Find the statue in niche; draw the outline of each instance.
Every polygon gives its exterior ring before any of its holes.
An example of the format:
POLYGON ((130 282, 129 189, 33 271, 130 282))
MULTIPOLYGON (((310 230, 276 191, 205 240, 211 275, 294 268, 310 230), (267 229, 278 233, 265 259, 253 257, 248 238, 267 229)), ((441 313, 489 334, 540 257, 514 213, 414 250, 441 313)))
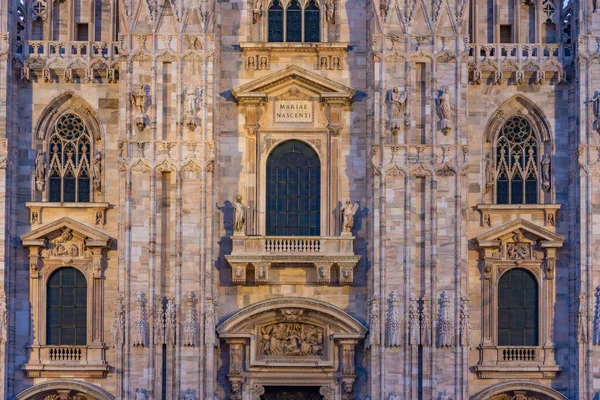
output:
POLYGON ((593 129, 600 133, 600 91, 596 90, 591 101, 593 106, 593 115, 594 119, 593 124, 593 129))
POLYGON ((253 13, 253 24, 257 24, 260 17, 264 8, 264 0, 254 0, 253 13))
POLYGON ((130 98, 133 107, 138 111, 139 115, 144 115, 145 108, 147 96, 146 95, 145 87, 142 83, 138 87, 137 92, 131 92, 130 98))
POLYGON ((334 24, 335 22, 335 0, 326 0, 326 18, 327 22, 334 24))
POLYGON ((45 153, 38 149, 37 155, 35 161, 35 179, 36 187, 37 191, 43 192, 45 188, 46 164, 45 157, 45 153))
POLYGON ((493 188, 495 179, 495 173, 494 162, 491 153, 486 154, 485 167, 485 171, 486 183, 485 181, 486 189, 486 193, 487 193, 493 188))
POLYGON ((242 197, 243 196, 239 195, 236 197, 236 201, 233 205, 234 209, 234 235, 244 235, 245 221, 245 212, 246 206, 242 202, 242 197))
POLYGON ((391 393, 388 400, 399 400, 399 398, 397 396, 395 391, 391 393))
POLYGON ((439 394, 439 400, 452 400, 452 398, 448 395, 447 390, 445 390, 439 394))
POLYGON ((346 199, 341 209, 342 217, 342 234, 351 234, 354 224, 354 217, 359 207, 358 203, 352 204, 350 199, 346 199))
POLYGON ((93 184, 96 191, 100 192, 101 190, 101 167, 102 169, 101 160, 101 154, 98 150, 95 154, 92 167, 93 169, 92 174, 93 172, 93 184))
POLYGON ((186 400, 193 400, 195 399, 193 394, 190 388, 189 387, 185 393, 184 392, 183 399, 186 400))
POLYGON ((188 88, 186 92, 185 105, 185 110, 188 115, 193 117, 197 115, 198 109, 197 104, 198 96, 197 89, 195 88, 188 88))
POLYGON ((135 400, 147 400, 147 398, 144 392, 138 388, 136 388, 134 394, 135 400))
POLYGON ((396 120, 401 119, 404 114, 408 94, 406 89, 403 89, 399 87, 395 87, 391 90, 390 97, 390 102, 392 105, 392 120, 396 120))
POLYGON ((441 124, 442 133, 447 134, 451 129, 450 123, 452 108, 450 97, 449 88, 445 85, 440 92, 439 101, 439 111, 441 119, 442 119, 441 124))
POLYGON ((551 161, 549 155, 545 155, 541 162, 542 166, 542 188, 545 192, 549 190, 551 186, 550 179, 551 161))

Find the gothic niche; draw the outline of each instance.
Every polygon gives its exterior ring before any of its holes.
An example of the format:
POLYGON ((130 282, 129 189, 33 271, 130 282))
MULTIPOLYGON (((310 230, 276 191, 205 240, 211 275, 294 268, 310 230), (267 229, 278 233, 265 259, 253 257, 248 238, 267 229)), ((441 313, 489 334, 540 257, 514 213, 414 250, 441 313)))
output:
POLYGON ((278 323, 264 326, 260 328, 261 337, 260 344, 260 354, 267 356, 322 356, 324 349, 324 329, 315 325, 302 323, 278 323))

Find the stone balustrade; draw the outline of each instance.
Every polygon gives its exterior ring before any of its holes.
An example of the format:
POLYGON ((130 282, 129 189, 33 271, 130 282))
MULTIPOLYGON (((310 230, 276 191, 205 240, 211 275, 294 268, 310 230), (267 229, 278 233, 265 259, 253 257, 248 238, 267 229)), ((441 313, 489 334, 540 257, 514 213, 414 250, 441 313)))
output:
POLYGON ((501 361, 511 362, 520 361, 538 361, 536 356, 538 352, 536 347, 516 347, 498 347, 498 360, 501 361))
POLYGON ((567 59, 573 57, 573 52, 572 48, 557 44, 525 43, 501 43, 479 44, 469 44, 469 56, 474 60, 480 61, 492 59, 493 60, 513 60, 517 62, 532 60, 539 62, 547 58, 555 58, 559 60, 567 59))
POLYGON ((353 280, 353 270, 361 257, 354 254, 354 236, 342 236, 336 237, 290 236, 232 236, 232 252, 226 258, 232 268, 232 279, 235 284, 247 284, 247 271, 254 268, 255 283, 264 284, 269 283, 269 269, 275 266, 284 268, 286 264, 303 265, 308 265, 316 269, 316 283, 327 284, 331 282, 332 268, 339 268, 339 284, 351 284, 353 280))
POLYGON ((70 346, 53 346, 51 347, 46 347, 42 348, 42 354, 47 353, 47 359, 51 361, 82 361, 82 353, 85 360, 86 356, 85 348, 70 346))
POLYGON ((86 41, 70 41, 66 42, 52 41, 37 41, 33 40, 17 46, 17 54, 20 54, 23 59, 27 59, 32 57, 43 58, 61 57, 66 60, 77 58, 91 59, 100 57, 111 60, 115 58, 119 55, 119 42, 108 42, 100 41, 96 42, 86 41))

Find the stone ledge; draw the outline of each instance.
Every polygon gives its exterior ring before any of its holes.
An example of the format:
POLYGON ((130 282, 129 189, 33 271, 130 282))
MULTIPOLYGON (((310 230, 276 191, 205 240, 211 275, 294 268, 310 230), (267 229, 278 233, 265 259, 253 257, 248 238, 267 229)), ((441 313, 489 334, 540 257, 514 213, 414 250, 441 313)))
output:
POLYGON ((105 363, 101 364, 83 364, 76 362, 72 363, 56 364, 49 362, 48 363, 38 364, 23 364, 22 369, 28 378, 106 378, 107 375, 110 369, 109 365, 105 363))
POLYGON ((480 379, 552 379, 557 377, 562 370, 561 366, 551 365, 550 366, 534 365, 529 366, 523 365, 511 365, 511 363, 507 363, 507 365, 500 365, 490 366, 478 365, 474 367, 474 370, 480 379))
POLYGON ((348 42, 289 42, 244 42, 239 44, 241 51, 252 50, 278 52, 309 52, 332 51, 347 51, 349 46, 348 42))
POLYGON ((110 203, 106 202, 30 202, 26 202, 25 205, 30 211, 30 221, 31 225, 41 225, 44 220, 44 209, 62 209, 67 212, 78 210, 76 211, 90 212, 90 217, 95 224, 101 226, 105 225, 106 213, 110 208, 110 203))

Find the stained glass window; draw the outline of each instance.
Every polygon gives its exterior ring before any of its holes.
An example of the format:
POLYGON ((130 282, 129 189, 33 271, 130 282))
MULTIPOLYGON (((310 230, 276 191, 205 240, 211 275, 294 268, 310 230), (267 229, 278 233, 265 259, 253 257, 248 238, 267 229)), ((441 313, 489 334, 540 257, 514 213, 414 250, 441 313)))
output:
POLYGON ((496 140, 496 200, 498 204, 533 204, 538 203, 539 177, 539 161, 538 141, 531 125, 524 117, 514 116, 507 121, 502 128, 496 140))
POLYGON ((90 202, 90 165, 91 141, 89 132, 85 124, 80 117, 74 114, 65 114, 60 117, 55 126, 54 131, 50 138, 49 145, 49 202, 90 202))
POLYGON ((283 42, 284 35, 283 34, 284 28, 283 13, 283 9, 279 0, 274 0, 269 10, 268 15, 268 42, 283 42))
POLYGON ((320 201, 321 171, 319 158, 315 151, 308 145, 300 141, 290 140, 279 145, 272 151, 267 160, 267 194, 266 199, 267 203, 266 228, 267 236, 320 236, 320 201))
POLYGON ((534 276, 528 271, 524 269, 517 268, 507 271, 500 279, 498 285, 498 346, 538 346, 538 286, 534 276))
POLYGON ((320 11, 315 0, 311 0, 307 5, 305 12, 305 33, 304 42, 320 42, 320 11))
POLYGON ((78 270, 74 268, 61 268, 53 273, 50 277, 47 284, 47 344, 52 345, 86 345, 87 311, 87 284, 84 275, 78 270))

